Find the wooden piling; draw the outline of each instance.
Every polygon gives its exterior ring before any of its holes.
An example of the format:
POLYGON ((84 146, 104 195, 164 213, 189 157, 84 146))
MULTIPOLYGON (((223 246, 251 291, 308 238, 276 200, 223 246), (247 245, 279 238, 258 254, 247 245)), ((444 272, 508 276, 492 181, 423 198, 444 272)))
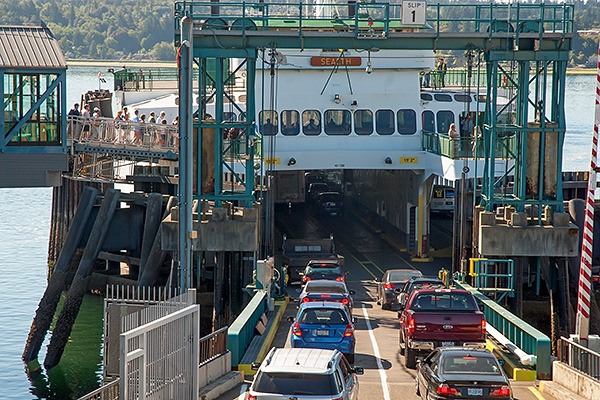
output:
POLYGON ((149 193, 147 197, 147 203, 146 207, 141 250, 140 259, 140 270, 138 276, 138 282, 142 275, 156 237, 159 230, 162 219, 162 195, 158 193, 149 193))
POLYGON ((53 332, 44 363, 45 369, 50 369, 58 364, 62 355, 81 305, 84 296, 87 290, 89 279, 106 235, 108 231, 112 218, 119 203, 120 191, 113 189, 108 189, 105 195, 91 232, 82 258, 79 264, 78 269, 68 292, 66 301, 58 318, 55 330, 53 332))
POLYGON ((26 344, 22 357, 24 361, 28 362, 37 358, 40 349, 43 343, 46 333, 50 327, 53 318, 62 292, 67 284, 70 261, 73 257, 90 218, 95 200, 98 194, 98 190, 92 187, 86 187, 83 192, 82 197, 67 234, 66 241, 62 247, 48 285, 36 311, 36 314, 32 323, 26 344))

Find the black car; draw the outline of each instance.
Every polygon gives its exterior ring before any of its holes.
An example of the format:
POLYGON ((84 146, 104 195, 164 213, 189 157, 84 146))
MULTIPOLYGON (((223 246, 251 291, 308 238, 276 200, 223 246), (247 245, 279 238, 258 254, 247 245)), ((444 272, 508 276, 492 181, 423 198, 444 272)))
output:
POLYGON ((345 282, 345 274, 338 260, 310 260, 308 263, 303 273, 299 274, 302 276, 302 285, 303 285, 312 280, 333 280, 341 282, 345 282))
POLYGON ((316 202, 318 207, 320 211, 330 215, 338 215, 342 214, 343 208, 343 202, 341 194, 338 192, 334 192, 329 191, 325 192, 318 193, 316 202))
POLYGON ((395 304, 397 309, 403 309, 412 291, 423 288, 442 288, 446 286, 442 280, 435 278, 416 277, 408 280, 401 289, 396 289, 397 297, 397 301, 395 304))
POLYGON ((309 188, 307 192, 308 199, 313 202, 316 202, 319 194, 325 192, 330 191, 330 188, 328 183, 324 182, 314 182, 309 185, 309 188))
POLYGON ((480 400, 513 400, 511 387, 509 381, 495 356, 488 349, 454 347, 436 348, 429 356, 417 364, 416 379, 416 392, 422 399, 433 400, 464 398, 472 398, 480 400))
POLYGON ((329 301, 340 302, 348 307, 351 311, 353 307, 353 300, 351 296, 355 294, 355 290, 348 290, 345 283, 333 280, 312 280, 307 282, 299 296, 299 302, 302 303, 314 301, 329 301))
POLYGON ((422 277, 423 275, 420 271, 413 269, 389 269, 384 274, 380 282, 378 282, 377 295, 377 304, 381 305, 382 309, 391 309, 392 304, 396 302, 396 297, 397 295, 395 291, 398 288, 402 288, 407 281, 414 277, 422 277))

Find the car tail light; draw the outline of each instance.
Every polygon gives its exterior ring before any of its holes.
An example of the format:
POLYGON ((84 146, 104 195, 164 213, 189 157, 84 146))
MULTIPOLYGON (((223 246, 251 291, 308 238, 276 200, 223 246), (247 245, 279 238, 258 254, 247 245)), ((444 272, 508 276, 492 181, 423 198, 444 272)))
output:
POLYGON ((386 283, 384 286, 385 289, 394 289, 396 287, 395 284, 391 283, 386 283))
POLYGON ((248 393, 247 396, 247 398, 245 399, 250 400, 257 400, 257 396, 253 395, 248 393))
POLYGON ((344 278, 343 276, 339 276, 334 279, 337 281, 344 282, 344 278))
POLYGON ((407 329, 409 333, 413 333, 415 330, 415 321, 412 315, 409 315, 407 319, 407 324, 406 322, 407 329))
POLYGON ((293 334, 298 337, 300 337, 302 336, 302 332, 298 322, 296 322, 293 326, 293 334))
POLYGON ((302 302, 306 303, 311 301, 309 297, 304 297, 302 300, 302 302))
POLYGON ((305 283, 311 280, 311 278, 307 276, 304 276, 302 279, 303 282, 305 283))
POLYGON ((349 323, 346 328, 345 332, 344 333, 344 337, 349 337, 353 336, 354 331, 354 327, 349 323))
POLYGON ((344 298, 341 300, 342 304, 347 305, 349 304, 349 300, 346 298, 344 298))
POLYGON ((450 385, 444 384, 440 384, 437 389, 437 394, 442 395, 461 395, 460 391, 455 388, 448 386, 450 385))
POLYGON ((594 276, 593 279, 594 282, 598 283, 600 281, 600 277, 598 276, 594 276))
POLYGON ((486 323, 485 319, 482 319, 481 324, 481 332, 482 334, 486 334, 486 323))
POLYGON ((506 385, 491 391, 490 394, 491 396, 504 397, 511 397, 511 391, 510 387, 506 385))

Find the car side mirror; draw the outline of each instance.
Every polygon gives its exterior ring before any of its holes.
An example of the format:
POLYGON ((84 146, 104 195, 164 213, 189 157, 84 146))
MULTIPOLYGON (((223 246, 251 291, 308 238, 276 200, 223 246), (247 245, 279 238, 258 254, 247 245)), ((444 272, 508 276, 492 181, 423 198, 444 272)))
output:
POLYGON ((288 316, 287 319, 288 322, 293 322, 295 318, 296 317, 290 316, 288 316))
POLYGON ((364 373, 364 368, 359 366, 354 366, 352 370, 357 375, 363 375, 364 373))
POLYGON ((257 371, 259 369, 260 365, 260 363, 252 363, 251 365, 251 369, 255 371, 257 371))
POLYGON ((356 293, 356 291, 354 290, 349 290, 349 294, 351 295, 355 295, 356 293))
POLYGON ((357 318, 356 317, 352 317, 352 321, 354 325, 355 324, 357 323, 357 318))

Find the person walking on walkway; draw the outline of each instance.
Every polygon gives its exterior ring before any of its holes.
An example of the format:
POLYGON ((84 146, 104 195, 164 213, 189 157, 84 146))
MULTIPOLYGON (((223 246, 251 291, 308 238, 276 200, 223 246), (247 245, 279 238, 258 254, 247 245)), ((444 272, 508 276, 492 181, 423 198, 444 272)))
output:
POLYGON ((439 77, 441 87, 445 87, 445 77, 447 70, 447 65, 443 58, 440 58, 437 65, 437 69, 439 77))

